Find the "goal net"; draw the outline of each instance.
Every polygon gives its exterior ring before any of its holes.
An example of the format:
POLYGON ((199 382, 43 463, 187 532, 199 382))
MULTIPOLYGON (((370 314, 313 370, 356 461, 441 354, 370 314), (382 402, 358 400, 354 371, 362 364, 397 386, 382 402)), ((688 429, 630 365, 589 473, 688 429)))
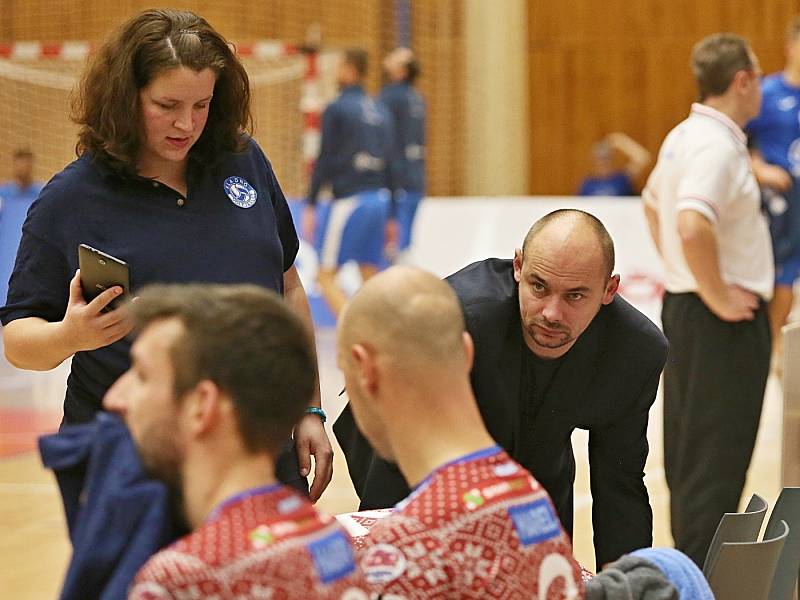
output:
MULTIPOLYGON (((280 42, 260 41, 237 44, 239 54, 251 80, 255 137, 272 162, 286 195, 300 198, 305 192, 309 162, 316 154, 317 133, 314 118, 308 118, 336 93, 334 79, 336 56, 335 52, 324 52, 312 58, 280 42), (313 60, 313 73, 308 71, 313 60)), ((15 148, 29 148, 35 155, 36 179, 47 180, 75 158, 77 128, 69 119, 71 96, 85 66, 91 44, 78 42, 47 45, 21 42, 3 47, 0 59, 0 157, 9 157, 15 148)), ((9 177, 10 160, 0 160, 0 179, 9 177)))

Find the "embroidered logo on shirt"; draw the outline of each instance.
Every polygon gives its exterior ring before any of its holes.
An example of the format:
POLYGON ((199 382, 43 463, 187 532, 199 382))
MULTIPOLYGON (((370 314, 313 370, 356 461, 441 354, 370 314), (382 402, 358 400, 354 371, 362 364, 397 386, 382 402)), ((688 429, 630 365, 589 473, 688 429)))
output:
POLYGON ((224 182, 224 190, 231 201, 237 206, 244 208, 249 208, 253 206, 257 199, 257 191, 252 187, 248 181, 240 177, 233 176, 227 178, 224 182))
POLYGON ((361 568, 368 583, 375 584, 381 584, 393 581, 405 572, 406 566, 406 559, 404 554, 396 547, 388 544, 376 544, 368 549, 361 561, 361 568))
POLYGON ((559 535, 561 531, 560 523, 553 510, 547 498, 543 498, 531 503, 519 506, 510 507, 508 511, 520 540, 523 546, 539 543, 559 535))
POLYGON ((355 570, 355 562, 351 545, 348 539, 343 532, 338 531, 307 545, 322 583, 326 584, 336 581, 349 574, 355 570))

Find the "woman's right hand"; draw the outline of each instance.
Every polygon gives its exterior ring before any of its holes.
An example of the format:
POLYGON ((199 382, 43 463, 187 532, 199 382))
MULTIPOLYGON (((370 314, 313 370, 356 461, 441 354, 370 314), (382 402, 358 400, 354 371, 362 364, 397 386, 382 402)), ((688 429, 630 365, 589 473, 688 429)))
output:
POLYGON ((88 303, 84 300, 79 269, 70 282, 68 303, 65 315, 61 323, 64 339, 76 352, 93 350, 112 344, 127 335, 134 327, 126 308, 122 306, 109 312, 103 312, 104 308, 114 299, 123 293, 123 289, 118 285, 104 291, 88 303))

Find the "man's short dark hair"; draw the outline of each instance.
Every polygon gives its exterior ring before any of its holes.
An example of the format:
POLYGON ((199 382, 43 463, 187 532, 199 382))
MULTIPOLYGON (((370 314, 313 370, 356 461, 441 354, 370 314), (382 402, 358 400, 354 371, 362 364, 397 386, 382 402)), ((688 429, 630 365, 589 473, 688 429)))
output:
POLYGON ((202 380, 210 380, 232 398, 243 443, 250 452, 264 451, 276 455, 309 404, 316 385, 316 364, 310 336, 305 326, 277 294, 255 285, 148 285, 129 306, 139 332, 150 323, 164 319, 177 318, 185 328, 170 350, 176 398, 181 398, 202 380))
POLYGON ((698 86, 699 97, 702 102, 707 98, 724 94, 730 86, 737 72, 744 70, 752 70, 754 66, 752 61, 749 43, 743 37, 730 33, 719 33, 707 37, 696 44, 692 50, 691 67, 698 86))
POLYGON ((580 220, 589 226, 597 236, 597 240, 600 246, 607 271, 606 278, 612 277, 615 264, 615 252, 613 240, 605 227, 599 219, 590 213, 576 209, 559 209, 549 213, 534 223, 529 230, 524 240, 522 249, 524 261, 527 247, 539 232, 552 222, 567 218, 580 220))
POLYGON ((353 67, 361 78, 365 77, 368 71, 368 64, 369 60, 368 53, 362 48, 351 47, 346 49, 344 52, 344 58, 345 62, 353 67))

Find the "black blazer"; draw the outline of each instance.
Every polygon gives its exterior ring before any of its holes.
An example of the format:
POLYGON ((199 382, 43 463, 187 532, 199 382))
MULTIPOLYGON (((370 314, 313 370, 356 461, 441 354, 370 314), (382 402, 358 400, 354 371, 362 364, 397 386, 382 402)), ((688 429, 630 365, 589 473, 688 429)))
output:
MULTIPOLYGON (((588 430, 594 537, 597 566, 610 562, 625 553, 652 544, 652 514, 643 478, 648 449, 646 434, 649 410, 653 404, 667 353, 667 340, 653 323, 619 296, 601 310, 565 356, 543 400, 531 431, 520 430, 520 372, 524 350, 516 283, 511 260, 490 259, 469 265, 448 278, 462 304, 468 330, 475 343, 475 359, 470 379, 487 429, 497 442, 537 478, 549 493, 566 530, 572 534, 575 464, 570 437, 575 428, 588 430)), ((334 426, 363 509, 391 506, 410 492, 397 467, 377 457, 356 427, 348 408, 334 426)))

